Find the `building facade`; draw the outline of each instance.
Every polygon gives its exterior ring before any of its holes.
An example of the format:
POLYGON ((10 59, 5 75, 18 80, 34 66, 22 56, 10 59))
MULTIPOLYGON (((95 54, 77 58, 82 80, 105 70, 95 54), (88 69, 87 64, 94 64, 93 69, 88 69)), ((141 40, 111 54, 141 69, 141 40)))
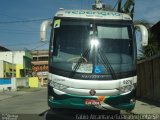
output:
POLYGON ((37 76, 38 77, 40 82, 41 82, 41 85, 46 84, 47 80, 46 82, 48 74, 48 61, 49 57, 48 50, 35 50, 37 51, 32 51, 32 55, 33 59, 32 62, 32 66, 33 76, 37 76))
POLYGON ((1 46, 0 47, 0 52, 5 51, 10 51, 8 48, 1 46))
POLYGON ((16 77, 18 78, 22 77, 31 76, 31 72, 32 74, 31 69, 32 71, 31 67, 32 69, 31 64, 32 56, 30 52, 28 51, 6 51, 4 52, 0 52, 0 60, 5 61, 11 64, 15 64, 16 66, 16 77))
POLYGON ((2 60, 0 60, 0 78, 7 78, 16 77, 16 65, 2 60))

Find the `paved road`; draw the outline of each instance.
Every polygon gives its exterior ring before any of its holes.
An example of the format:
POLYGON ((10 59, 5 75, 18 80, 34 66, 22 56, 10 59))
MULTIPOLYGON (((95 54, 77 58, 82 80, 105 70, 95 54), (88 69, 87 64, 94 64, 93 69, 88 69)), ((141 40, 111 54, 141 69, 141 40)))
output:
MULTIPOLYGON (((72 110, 67 110, 63 109, 59 110, 53 110, 55 111, 50 110, 47 104, 47 90, 48 89, 44 88, 39 91, 31 92, 26 93, 17 95, 16 96, 1 100, 0 101, 0 120, 96 120, 94 119, 102 120, 103 118, 107 120, 108 120, 107 117, 111 117, 112 120, 116 118, 112 118, 114 117, 119 117, 114 114, 107 113, 109 112, 107 111, 90 111, 72 110)), ((120 119, 123 120, 125 119, 120 119)))
POLYGON ((20 96, 13 97, 0 101, 0 113, 7 113, 24 114, 38 114, 48 109, 47 102, 47 89, 45 88, 44 90, 44 88, 40 90, 35 92, 30 92, 23 94, 18 95, 20 96))
POLYGON ((89 111, 71 110, 57 110, 53 112, 54 111, 50 110, 47 104, 47 90, 48 89, 44 88, 39 91, 25 93, 18 96, 13 97, 6 99, 0 101, 0 111, 1 115, 0 116, 0 120, 8 120, 12 119, 17 120, 55 120, 62 120, 62 119, 66 120, 70 120, 74 119, 79 120, 83 120, 97 117, 99 115, 108 115, 105 110, 105 112, 93 111, 89 111))
POLYGON ((0 101, 0 120, 43 120, 44 118, 43 116, 39 116, 39 114, 43 113, 43 112, 48 110, 49 108, 47 104, 47 90, 46 88, 42 88, 41 90, 33 92, 23 92, 19 93, 12 97, 10 97, 6 99, 0 101), (18 118, 18 119, 15 118, 19 117, 18 118))

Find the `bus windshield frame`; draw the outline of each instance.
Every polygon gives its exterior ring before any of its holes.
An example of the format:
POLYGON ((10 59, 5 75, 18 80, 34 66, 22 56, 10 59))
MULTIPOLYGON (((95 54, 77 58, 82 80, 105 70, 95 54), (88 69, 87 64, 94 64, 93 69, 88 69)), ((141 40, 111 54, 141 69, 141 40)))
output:
POLYGON ((136 43, 133 25, 132 21, 120 20, 100 20, 94 19, 60 18, 55 18, 51 33, 49 63, 49 72, 58 75, 66 77, 71 77, 70 75, 74 72, 72 78, 79 79, 108 79, 113 80, 112 74, 114 72, 116 76, 116 80, 121 78, 134 76, 136 73, 136 43), (91 41, 96 40, 98 41, 98 46, 93 46, 91 41), (108 66, 110 65, 113 70, 112 72, 108 66), (95 76, 101 76, 99 77, 89 77, 94 75, 95 76), (109 63, 106 63, 106 57, 109 63), (76 69, 76 65, 78 65, 77 67, 76 69))

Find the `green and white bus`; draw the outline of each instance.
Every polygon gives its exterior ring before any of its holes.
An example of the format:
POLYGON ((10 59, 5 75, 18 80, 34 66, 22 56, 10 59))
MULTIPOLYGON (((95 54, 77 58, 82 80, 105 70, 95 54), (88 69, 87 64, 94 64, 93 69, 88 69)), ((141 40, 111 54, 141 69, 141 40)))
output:
POLYGON ((48 27, 51 27, 50 43, 49 48, 49 64, 48 87, 48 104, 50 108, 59 108, 82 109, 90 109, 113 110, 130 110, 134 109, 135 104, 136 86, 137 82, 136 65, 137 49, 136 45, 135 30, 137 29, 141 32, 142 44, 145 47, 148 43, 148 33, 146 28, 142 25, 134 25, 132 19, 129 15, 122 13, 100 10, 59 10, 55 15, 53 21, 45 21, 42 23, 40 32, 41 34, 41 40, 45 42, 48 27))

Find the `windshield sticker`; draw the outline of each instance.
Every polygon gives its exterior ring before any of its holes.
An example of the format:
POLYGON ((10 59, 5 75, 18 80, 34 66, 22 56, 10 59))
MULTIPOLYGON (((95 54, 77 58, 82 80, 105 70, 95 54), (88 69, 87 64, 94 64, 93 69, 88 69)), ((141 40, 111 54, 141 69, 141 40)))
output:
MULTIPOLYGON (((93 68, 93 64, 80 64, 79 69, 75 72, 84 73, 92 73, 93 68)), ((72 70, 74 70, 74 68, 77 63, 73 63, 72 66, 72 70)))
POLYGON ((94 73, 98 74, 102 73, 102 66, 98 65, 94 67, 94 73))
POLYGON ((57 20, 55 20, 54 24, 54 28, 59 28, 60 26, 61 20, 59 19, 57 20))

